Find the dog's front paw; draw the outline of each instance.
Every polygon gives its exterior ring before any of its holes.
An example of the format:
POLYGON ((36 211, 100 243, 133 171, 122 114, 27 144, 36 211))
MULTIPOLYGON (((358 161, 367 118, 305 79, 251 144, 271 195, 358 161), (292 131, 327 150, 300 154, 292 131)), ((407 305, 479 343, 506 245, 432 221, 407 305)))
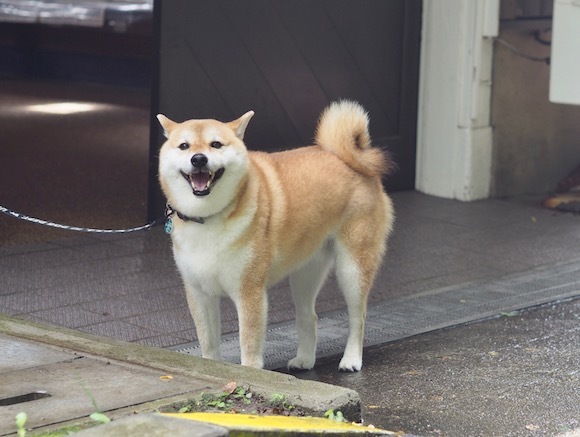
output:
POLYGON ((298 356, 288 361, 288 369, 307 370, 314 368, 315 358, 306 358, 298 357, 298 356))
POLYGON ((263 368, 263 360, 261 356, 253 356, 249 357, 242 357, 241 360, 241 365, 261 369, 263 368))
POLYGON ((362 366, 362 359, 357 357, 351 357, 343 356, 339 364, 339 371, 350 372, 356 372, 361 370, 362 366))

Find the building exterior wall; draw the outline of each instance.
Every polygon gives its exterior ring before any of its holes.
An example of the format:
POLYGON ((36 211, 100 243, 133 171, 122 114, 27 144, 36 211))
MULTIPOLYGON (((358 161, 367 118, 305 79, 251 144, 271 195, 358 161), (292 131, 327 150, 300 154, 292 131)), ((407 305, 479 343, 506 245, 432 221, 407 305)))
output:
MULTIPOLYGON (((532 61, 515 53, 504 45, 496 42, 494 53, 494 64, 492 102, 493 148, 491 195, 499 197, 527 194, 538 194, 553 191, 557 183, 580 163, 580 106, 555 104, 548 100, 549 89, 550 67, 547 63, 532 61)), ((515 47, 523 53, 541 58, 550 56, 550 46, 539 42, 534 37, 534 31, 549 28, 552 23, 548 20, 508 21, 502 21, 499 38, 515 47)), ((550 32, 541 32, 542 38, 549 39, 550 32)))
POLYGON ((549 63, 533 61, 515 53, 513 49, 533 57, 545 58, 550 56, 549 32, 541 32, 541 37, 548 39, 547 44, 539 42, 533 32, 551 28, 553 0, 447 0, 443 2, 424 1, 418 121, 416 189, 427 194, 467 201, 483 198, 546 193, 554 190, 558 182, 580 164, 580 106, 555 104, 548 101, 550 70, 549 63))

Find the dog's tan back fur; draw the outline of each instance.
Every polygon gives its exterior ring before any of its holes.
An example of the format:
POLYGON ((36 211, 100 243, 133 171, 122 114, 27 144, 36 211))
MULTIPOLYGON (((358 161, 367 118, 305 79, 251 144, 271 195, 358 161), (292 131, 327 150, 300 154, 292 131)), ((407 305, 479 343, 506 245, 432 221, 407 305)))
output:
MULTIPOLYGON (((384 241, 382 237, 390 227, 390 223, 383 224, 385 216, 392 217, 390 202, 382 190, 380 177, 368 177, 348 165, 335 154, 314 146, 270 154, 250 151, 250 165, 257 169, 252 174, 261 180, 258 185, 260 199, 252 232, 263 234, 259 239, 246 233, 243 237, 251 241, 271 242, 271 246, 255 249, 271 259, 272 267, 269 284, 275 283, 302 262, 306 261, 330 235, 343 233, 345 238, 358 227, 356 234, 369 243, 384 241), (365 236, 371 229, 372 235, 365 236)), ((382 249, 377 253, 382 255, 382 249)))

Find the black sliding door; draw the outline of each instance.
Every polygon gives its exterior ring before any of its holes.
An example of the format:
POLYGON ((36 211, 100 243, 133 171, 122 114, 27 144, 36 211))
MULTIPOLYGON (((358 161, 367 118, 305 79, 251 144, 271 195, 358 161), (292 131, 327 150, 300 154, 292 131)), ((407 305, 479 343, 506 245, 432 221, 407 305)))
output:
POLYGON ((417 98, 421 4, 420 0, 165 0, 155 2, 158 72, 154 86, 151 145, 151 215, 157 215, 163 203, 156 185, 156 159, 162 138, 153 116, 160 112, 178 121, 193 118, 235 119, 252 108, 256 113, 246 133, 246 143, 251 150, 278 150, 311 143, 319 113, 329 102, 339 99, 358 100, 370 113, 373 143, 390 149, 398 166, 398 171, 384 181, 389 190, 414 189, 417 98))

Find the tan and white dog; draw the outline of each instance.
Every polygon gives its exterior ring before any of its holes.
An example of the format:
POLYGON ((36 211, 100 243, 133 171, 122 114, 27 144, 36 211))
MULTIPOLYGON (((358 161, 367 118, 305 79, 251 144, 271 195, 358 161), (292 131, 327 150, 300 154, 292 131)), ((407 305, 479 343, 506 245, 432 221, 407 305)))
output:
POLYGON ((177 123, 162 115, 157 115, 167 138, 160 152, 159 174, 160 184, 171 208, 171 235, 175 260, 185 285, 187 300, 195 323, 203 357, 220 360, 220 297, 229 295, 238 311, 241 358, 241 364, 261 368, 263 364, 263 351, 267 322, 267 288, 289 275, 295 307, 299 342, 296 356, 287 363, 290 368, 311 369, 315 362, 317 317, 315 311, 315 299, 332 267, 345 298, 349 316, 349 335, 339 369, 347 371, 361 370, 364 325, 368 295, 381 262, 394 218, 393 205, 382 188, 381 177, 391 164, 380 149, 372 148, 368 128, 368 116, 362 107, 355 102, 343 101, 330 105, 321 116, 315 139, 316 145, 276 153, 248 152, 243 142, 244 132, 253 114, 251 110, 235 121, 224 123, 214 120, 193 120, 177 123))

